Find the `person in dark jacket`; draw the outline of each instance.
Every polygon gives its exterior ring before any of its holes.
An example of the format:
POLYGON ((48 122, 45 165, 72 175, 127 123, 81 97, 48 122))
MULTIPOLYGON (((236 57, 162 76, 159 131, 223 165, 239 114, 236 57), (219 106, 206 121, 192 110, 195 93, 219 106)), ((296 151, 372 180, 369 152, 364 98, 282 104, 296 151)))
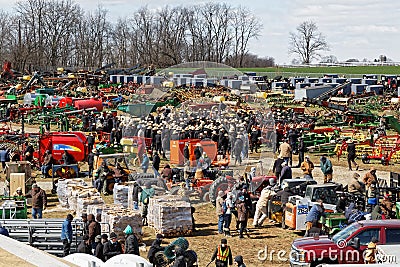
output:
POLYGON ((280 154, 277 159, 275 161, 273 167, 273 171, 276 177, 279 178, 282 170, 282 164, 284 161, 283 157, 280 154))
POLYGON ((73 216, 70 214, 68 214, 65 220, 62 225, 61 238, 61 239, 63 243, 63 255, 64 257, 70 254, 70 249, 72 241, 73 232, 71 223, 73 219, 73 216))
POLYGON ((90 132, 89 136, 87 136, 88 151, 92 151, 93 147, 94 147, 95 139, 92 132, 91 134, 90 132))
POLYGON ((156 237, 156 239, 152 244, 148 252, 147 258, 148 257, 150 263, 153 263, 153 267, 154 265, 154 258, 156 253, 160 251, 164 251, 165 248, 162 245, 161 247, 163 237, 162 234, 157 234, 156 237))
POLYGON ((6 162, 9 161, 9 154, 6 148, 5 147, 1 147, 3 148, 0 148, 0 161, 2 166, 2 170, 4 174, 6 170, 6 162))
POLYGON ((238 200, 239 200, 237 206, 236 204, 236 208, 238 213, 237 221, 238 221, 240 226, 239 229, 239 238, 244 238, 243 236, 243 232, 244 232, 247 226, 248 212, 249 211, 247 207, 246 208, 245 200, 244 196, 240 196, 238 200))
POLYGON ((43 162, 41 168, 41 170, 43 177, 46 177, 49 170, 54 162, 53 155, 52 157, 52 152, 49 150, 48 149, 45 153, 43 162))
POLYGON ((282 210, 282 225, 281 223, 282 228, 286 228, 285 221, 286 204, 288 203, 289 199, 289 197, 294 195, 294 194, 287 185, 281 191, 277 192, 276 196, 280 197, 282 210))
POLYGON ((84 237, 83 235, 83 239, 78 246, 77 251, 79 253, 92 254, 91 252, 91 248, 90 243, 89 236, 85 235, 84 237))
POLYGON ((309 232, 311 229, 312 228, 317 226, 317 224, 321 217, 326 217, 324 210, 323 203, 324 202, 320 199, 318 199, 316 205, 315 203, 309 212, 306 217, 306 230, 305 237, 307 237, 309 236, 309 232))
POLYGON ((131 226, 129 225, 128 224, 124 231, 125 235, 126 235, 125 246, 125 254, 132 254, 140 256, 139 250, 139 246, 137 238, 133 232, 131 226))
POLYGON ((41 189, 37 184, 33 184, 31 190, 24 196, 28 197, 32 197, 32 218, 35 219, 41 219, 42 217, 42 212, 47 206, 47 196, 44 190, 41 189))
POLYGON ((160 159, 159 155, 156 150, 156 152, 154 152, 153 156, 153 160, 152 165, 154 173, 154 178, 156 178, 160 176, 159 170, 160 166, 160 159))
POLYGON ((243 257, 241 255, 237 255, 236 257, 235 255, 234 261, 238 267, 246 267, 245 263, 244 265, 243 257))
POLYGON ((88 155, 87 160, 89 169, 88 172, 89 177, 91 177, 92 179, 94 167, 95 155, 97 152, 96 148, 95 150, 94 148, 93 151, 92 149, 88 155))
POLYGON ((185 161, 189 161, 189 156, 190 158, 188 143, 185 143, 185 146, 183 150, 183 155, 185 159, 185 161))
POLYGON ((349 169, 351 172, 352 168, 352 162, 355 166, 357 171, 359 167, 358 165, 355 161, 356 155, 356 147, 353 140, 351 138, 348 142, 347 147, 347 153, 348 151, 347 157, 349 169))
POLYGON ((104 244, 103 251, 103 253, 105 260, 106 261, 113 257, 114 256, 121 254, 122 254, 122 248, 120 244, 117 239, 117 236, 113 231, 110 235, 110 240, 104 244))
POLYGON ((92 255, 95 255, 95 251, 97 246, 98 246, 99 243, 101 243, 101 235, 97 235, 95 238, 95 240, 92 244, 91 242, 91 249, 92 255))
POLYGON ((95 249, 94 256, 95 256, 100 259, 100 260, 105 261, 105 258, 103 253, 104 245, 104 244, 108 242, 108 238, 107 234, 102 234, 101 236, 101 240, 97 245, 95 249))
POLYGON ((25 160, 31 162, 33 159, 34 148, 32 144, 30 144, 27 142, 25 142, 25 148, 24 152, 25 160))
POLYGON ((279 177, 279 184, 283 184, 281 183, 286 179, 292 179, 292 171, 290 166, 288 166, 286 162, 283 162, 282 164, 282 168, 281 173, 279 177))
POLYGON ((215 260, 216 267, 227 267, 228 265, 232 265, 233 261, 232 253, 230 248, 227 244, 227 240, 225 239, 221 239, 221 243, 216 249, 211 259, 211 261, 214 261, 215 260))
POLYGON ((65 150, 64 151, 61 161, 62 159, 63 165, 68 165, 75 164, 75 161, 72 155, 67 152, 69 151, 65 150))
POLYGON ((172 180, 172 169, 171 169, 169 164, 166 164, 164 168, 161 172, 161 174, 160 174, 163 179, 167 182, 173 181, 172 180))
POLYGON ((175 256, 174 265, 173 263, 172 267, 187 267, 187 266, 184 255, 183 256, 184 250, 180 247, 176 247, 175 250, 175 256))
POLYGON ((142 190, 142 189, 135 180, 133 183, 134 186, 132 195, 133 207, 136 210, 140 209, 139 208, 138 204, 139 202, 139 194, 142 190))
POLYGON ((91 243, 92 243, 96 240, 95 239, 96 236, 101 234, 101 228, 100 223, 95 220, 95 216, 93 214, 89 214, 88 217, 88 234, 90 242, 91 243))
POLYGON ((304 159, 305 153, 307 149, 304 143, 304 141, 303 137, 299 137, 298 151, 299 155, 299 162, 297 166, 294 167, 299 168, 302 163, 303 161, 304 163, 304 159))

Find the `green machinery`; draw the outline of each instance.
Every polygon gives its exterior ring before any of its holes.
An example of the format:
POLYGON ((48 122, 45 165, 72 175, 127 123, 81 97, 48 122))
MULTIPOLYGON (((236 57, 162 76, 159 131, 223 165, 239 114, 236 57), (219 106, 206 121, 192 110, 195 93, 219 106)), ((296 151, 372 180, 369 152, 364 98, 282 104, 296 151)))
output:
POLYGON ((346 223, 347 219, 346 219, 344 214, 342 213, 326 213, 326 218, 321 217, 320 222, 322 223, 323 229, 325 233, 331 235, 335 234, 341 230, 341 224, 342 224, 346 223))
POLYGON ((26 198, 22 196, 20 197, 7 196, 4 196, 0 197, 0 218, 3 219, 27 219, 27 207, 26 198))

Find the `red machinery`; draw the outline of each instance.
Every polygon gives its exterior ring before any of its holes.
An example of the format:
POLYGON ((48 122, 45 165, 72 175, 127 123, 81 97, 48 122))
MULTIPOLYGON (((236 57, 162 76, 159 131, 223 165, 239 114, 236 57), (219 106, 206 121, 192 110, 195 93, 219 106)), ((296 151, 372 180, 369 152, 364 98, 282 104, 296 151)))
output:
POLYGON ((57 161, 61 160, 64 150, 68 151, 69 153, 77 162, 82 161, 85 159, 88 153, 86 135, 82 132, 51 132, 40 136, 39 141, 39 151, 34 152, 34 156, 41 162, 43 161, 45 152, 48 150, 52 151, 53 158, 57 161))
POLYGON ((96 108, 100 113, 103 109, 103 102, 100 100, 95 98, 85 99, 77 99, 69 97, 63 97, 59 102, 59 107, 63 108, 67 106, 67 105, 72 106, 77 109, 79 110, 83 109, 96 108))

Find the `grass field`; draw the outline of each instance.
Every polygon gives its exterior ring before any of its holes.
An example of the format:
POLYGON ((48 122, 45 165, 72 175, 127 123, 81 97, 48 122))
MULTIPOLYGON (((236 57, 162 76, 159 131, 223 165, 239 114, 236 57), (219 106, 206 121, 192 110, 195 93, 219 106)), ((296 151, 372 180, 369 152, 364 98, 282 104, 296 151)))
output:
POLYGON ((259 68, 240 68, 239 70, 242 72, 255 72, 259 75, 265 75, 270 76, 277 75, 281 75, 286 77, 291 76, 321 76, 324 74, 334 74, 345 75, 346 77, 353 76, 360 76, 363 74, 400 74, 400 66, 349 66, 347 67, 295 67, 291 68, 287 67, 281 67, 259 68))

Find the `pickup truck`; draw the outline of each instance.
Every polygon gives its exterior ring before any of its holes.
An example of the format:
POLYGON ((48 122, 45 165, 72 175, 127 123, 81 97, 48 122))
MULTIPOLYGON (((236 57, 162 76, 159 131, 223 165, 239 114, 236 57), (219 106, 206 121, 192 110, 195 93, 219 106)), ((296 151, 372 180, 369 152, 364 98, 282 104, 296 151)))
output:
POLYGON ((320 264, 360 264, 364 263, 364 258, 363 254, 372 238, 375 237, 379 240, 378 245, 391 245, 400 244, 400 220, 396 219, 392 220, 366 220, 353 223, 331 237, 327 236, 300 238, 293 241, 290 256, 290 267, 315 267, 320 264))

